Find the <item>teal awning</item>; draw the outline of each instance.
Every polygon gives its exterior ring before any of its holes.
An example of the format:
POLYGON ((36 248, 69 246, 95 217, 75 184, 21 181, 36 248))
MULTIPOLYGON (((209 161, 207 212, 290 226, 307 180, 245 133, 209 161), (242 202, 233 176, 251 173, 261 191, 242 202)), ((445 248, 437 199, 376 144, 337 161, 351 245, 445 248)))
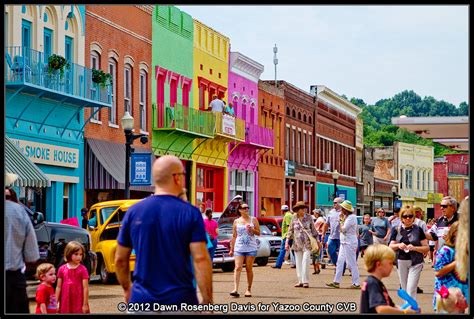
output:
POLYGON ((10 186, 31 187, 49 187, 51 184, 50 180, 44 174, 31 160, 27 158, 13 142, 9 138, 5 136, 5 173, 13 173, 18 175, 18 179, 10 186))

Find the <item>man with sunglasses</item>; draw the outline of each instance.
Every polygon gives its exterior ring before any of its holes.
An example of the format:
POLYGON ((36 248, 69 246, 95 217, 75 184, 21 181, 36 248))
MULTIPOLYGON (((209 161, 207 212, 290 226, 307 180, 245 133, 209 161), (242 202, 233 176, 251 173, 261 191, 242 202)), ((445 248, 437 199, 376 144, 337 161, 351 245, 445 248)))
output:
POLYGON ((435 249, 436 251, 445 244, 444 236, 448 233, 449 229, 454 222, 458 221, 458 215, 457 211, 458 205, 457 200, 451 196, 447 196, 442 199, 441 204, 441 211, 444 215, 437 219, 434 225, 430 228, 428 239, 437 242, 435 249))

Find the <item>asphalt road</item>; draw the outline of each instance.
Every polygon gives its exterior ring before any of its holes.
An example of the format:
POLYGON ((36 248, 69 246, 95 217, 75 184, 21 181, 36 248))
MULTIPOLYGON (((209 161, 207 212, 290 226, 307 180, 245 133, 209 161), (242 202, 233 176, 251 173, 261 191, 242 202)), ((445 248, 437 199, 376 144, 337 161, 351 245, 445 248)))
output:
MULTIPOLYGON (((295 312, 308 313, 320 312, 325 314, 332 313, 359 313, 360 290, 350 289, 351 279, 348 275, 344 276, 341 283, 341 289, 327 288, 324 283, 332 281, 335 268, 331 265, 322 270, 319 275, 312 275, 312 266, 310 266, 310 288, 293 288, 296 281, 296 269, 292 269, 289 265, 283 265, 283 269, 274 269, 270 267, 274 262, 270 262, 266 267, 254 266, 254 281, 252 289, 252 297, 243 297, 247 286, 245 268, 242 272, 238 298, 230 296, 229 292, 233 290, 233 272, 224 273, 219 269, 215 269, 213 277, 214 303, 221 305, 223 311, 227 308, 227 313, 243 313, 250 314, 279 313, 286 314, 295 312), (276 303, 287 305, 278 307, 276 303), (309 307, 305 311, 303 307, 309 307)), ((119 303, 123 302, 123 292, 119 284, 103 285, 97 280, 93 280, 90 285, 90 308, 92 313, 121 313, 118 309, 119 303)), ((421 276, 419 287, 424 290, 424 294, 418 294, 418 301, 423 313, 433 313, 432 304, 434 274, 430 263, 425 263, 421 276)), ((401 306, 404 302, 397 295, 399 284, 395 266, 391 276, 383 280, 394 303, 401 306)), ((359 258, 358 262, 362 282, 367 275, 363 265, 363 259, 359 258)), ((32 299, 30 305, 30 311, 34 313, 35 303, 32 299)))

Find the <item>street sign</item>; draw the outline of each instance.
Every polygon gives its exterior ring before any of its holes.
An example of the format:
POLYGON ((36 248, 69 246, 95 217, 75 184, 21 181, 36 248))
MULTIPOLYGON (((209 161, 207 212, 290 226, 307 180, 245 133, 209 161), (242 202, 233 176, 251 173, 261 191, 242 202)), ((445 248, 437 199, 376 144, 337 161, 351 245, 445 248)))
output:
POLYGON ((394 208, 399 209, 401 209, 402 205, 402 201, 400 200, 395 200, 394 203, 394 208))
POLYGON ((443 193, 428 193, 427 202, 429 204, 440 204, 444 195, 443 193))
POLYGON ((337 190, 336 195, 338 197, 342 198, 343 200, 347 200, 347 190, 337 190))
POLYGON ((285 175, 288 176, 295 176, 295 162, 293 161, 285 160, 285 175))
POLYGON ((131 167, 130 186, 151 186, 151 153, 132 153, 130 159, 131 157, 131 167))

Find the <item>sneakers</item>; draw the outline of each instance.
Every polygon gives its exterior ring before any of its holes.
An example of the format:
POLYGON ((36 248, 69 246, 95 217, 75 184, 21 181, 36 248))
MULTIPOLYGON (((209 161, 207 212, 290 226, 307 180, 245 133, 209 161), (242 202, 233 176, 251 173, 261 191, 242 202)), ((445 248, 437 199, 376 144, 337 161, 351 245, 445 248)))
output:
POLYGON ((359 289, 362 287, 359 285, 352 284, 350 287, 352 289, 359 289))
POLYGON ((285 263, 283 264, 290 265, 291 265, 291 262, 287 260, 283 262, 285 263))
POLYGON ((326 283, 326 286, 334 288, 340 288, 340 284, 335 282, 330 282, 332 283, 326 283))
POLYGON ((296 268, 296 265, 291 265, 290 268, 296 268))
POLYGON ((272 265, 271 268, 280 269, 282 268, 275 265, 272 265))

